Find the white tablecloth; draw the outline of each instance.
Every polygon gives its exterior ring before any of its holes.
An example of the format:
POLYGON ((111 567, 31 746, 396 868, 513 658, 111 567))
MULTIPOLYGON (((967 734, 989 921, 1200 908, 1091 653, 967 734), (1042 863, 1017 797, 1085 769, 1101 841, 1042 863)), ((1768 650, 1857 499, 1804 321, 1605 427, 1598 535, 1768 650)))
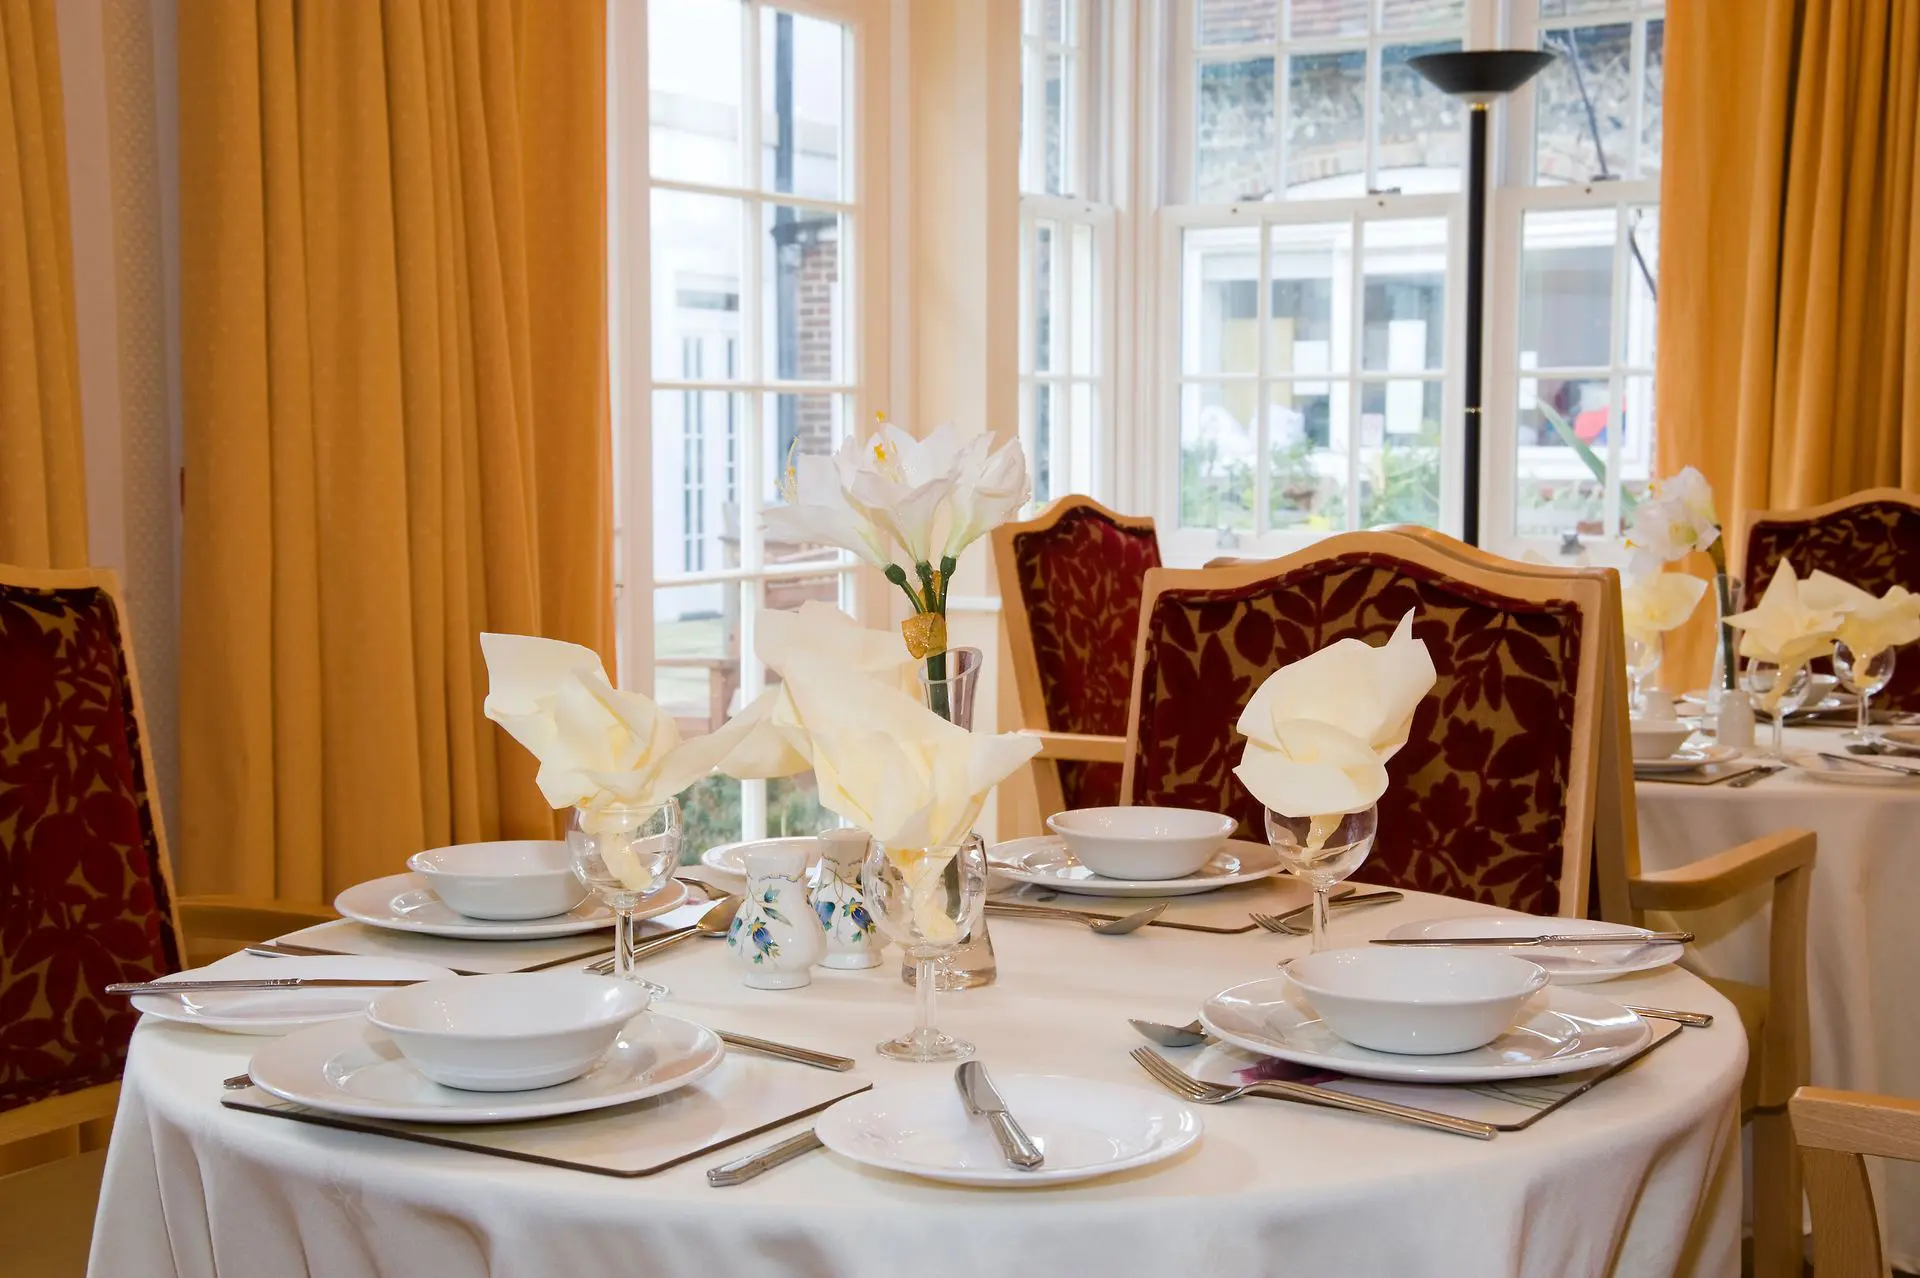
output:
MULTIPOLYGON (((1641 782, 1636 786, 1643 868, 1655 871, 1690 863, 1727 847, 1788 827, 1811 828, 1819 838, 1810 902, 1809 948, 1811 1079, 1819 1085, 1920 1098, 1920 1014, 1914 999, 1920 984, 1920 930, 1913 913, 1920 900, 1920 782, 1892 788, 1852 786, 1814 780, 1790 770, 1741 789, 1641 782)), ((1696 963, 1711 974, 1765 985, 1767 969, 1767 893, 1757 892, 1709 917, 1689 914, 1686 924, 1699 935, 1696 963)), ((1891 1260, 1903 1270, 1920 1270, 1920 1166, 1892 1163, 1884 1170, 1880 1214, 1890 1232, 1891 1260)), ((1787 749, 1844 750, 1838 729, 1788 729, 1787 749)))
MULTIPOLYGON (((155 1275, 604 1275, 881 1278, 1004 1275, 1378 1275, 1384 1278, 1688 1274, 1737 1275, 1740 1195, 1735 1110, 1746 1045, 1733 1010, 1697 978, 1674 969, 1596 988, 1624 1000, 1715 1012, 1714 1028, 1686 1031, 1631 1069, 1528 1130, 1480 1142, 1258 1098, 1206 1110, 1202 1143, 1171 1164, 1081 1185, 1026 1191, 965 1190, 867 1170, 820 1151, 736 1189, 709 1189, 703 1168, 776 1139, 775 1133, 645 1180, 621 1181, 221 1109, 219 1080, 247 1067, 249 1040, 149 1021, 135 1033, 106 1174, 90 1272, 103 1278, 155 1275)), ((982 1060, 998 1073, 1051 1072, 1143 1084, 1126 1015, 1185 1022, 1212 991, 1266 974, 1307 942, 1265 934, 1214 936, 1151 928, 1124 938, 1100 938, 1070 924, 995 919, 999 983, 942 999, 941 1025, 978 1043, 982 1060)), ((893 963, 868 973, 819 973, 811 988, 778 994, 743 989, 718 942, 695 941, 647 968, 674 989, 671 1011, 748 1032, 857 1055, 880 1086, 930 1069, 878 1059, 870 1045, 911 1021, 910 995, 893 963)), ((1475 909, 1425 896, 1335 923, 1354 940, 1410 919, 1475 909)), ((1299 889, 1276 884, 1270 905, 1298 903, 1299 889)))

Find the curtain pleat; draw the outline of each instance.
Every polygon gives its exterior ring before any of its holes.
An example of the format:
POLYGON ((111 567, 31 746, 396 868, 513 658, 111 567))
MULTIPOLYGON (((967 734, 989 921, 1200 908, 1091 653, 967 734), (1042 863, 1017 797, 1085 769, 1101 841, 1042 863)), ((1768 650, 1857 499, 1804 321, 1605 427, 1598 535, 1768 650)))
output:
POLYGON ((81 567, 88 560, 83 437, 80 408, 61 73, 54 0, 10 0, 0 4, 0 561, 34 567, 81 567))
POLYGON ((187 464, 182 647, 182 873, 192 888, 313 897, 399 869, 409 852, 441 843, 552 832, 523 751, 503 750, 485 717, 477 635, 484 628, 554 634, 610 650, 610 578, 611 525, 606 453, 605 126, 565 135, 525 104, 561 98, 586 121, 604 115, 604 15, 596 5, 477 3, 473 0, 198 0, 180 8, 183 377, 187 464), (529 239, 551 229, 553 191, 536 189, 528 154, 565 194, 582 246, 541 254, 541 317, 577 355, 549 365, 535 351, 529 239), (542 500, 573 505, 552 536, 544 536, 542 500))

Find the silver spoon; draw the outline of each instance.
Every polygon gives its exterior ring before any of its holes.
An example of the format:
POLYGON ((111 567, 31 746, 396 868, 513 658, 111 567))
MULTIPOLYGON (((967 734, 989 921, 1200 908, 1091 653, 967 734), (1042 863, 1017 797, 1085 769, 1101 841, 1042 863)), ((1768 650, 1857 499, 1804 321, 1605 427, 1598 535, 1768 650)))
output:
POLYGON ((1173 1048, 1195 1046, 1207 1041, 1208 1035, 1202 1023, 1197 1019, 1184 1026, 1174 1026, 1149 1020, 1129 1018, 1129 1023, 1136 1031, 1151 1041, 1162 1046, 1173 1048))
POLYGON ((1156 919, 1168 908, 1169 902, 1162 901, 1146 908, 1109 921, 1100 920, 1072 910, 1022 906, 1010 908, 997 904, 989 904, 988 912, 1009 917, 1022 917, 1080 922, 1097 934, 1111 936, 1124 935, 1135 931, 1156 919))
MULTIPOLYGON (((725 936, 745 898, 732 894, 716 902, 692 924, 686 927, 638 942, 633 947, 633 957, 635 962, 648 958, 680 942, 695 936, 725 936)), ((612 955, 589 965, 588 971, 603 975, 612 973, 616 964, 612 955)))

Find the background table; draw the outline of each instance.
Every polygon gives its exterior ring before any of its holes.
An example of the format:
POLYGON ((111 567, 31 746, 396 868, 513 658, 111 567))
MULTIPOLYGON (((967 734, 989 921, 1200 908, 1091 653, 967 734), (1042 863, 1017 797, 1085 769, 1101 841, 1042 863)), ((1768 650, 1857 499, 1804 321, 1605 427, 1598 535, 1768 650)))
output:
MULTIPOLYGON (((1920 901, 1920 781, 1887 789, 1817 781, 1789 769, 1743 789, 1640 782, 1636 787, 1643 867, 1653 871, 1687 864, 1730 846, 1788 827, 1812 829, 1819 839, 1811 888, 1808 933, 1812 1082, 1821 1085, 1920 1098, 1920 927, 1913 914, 1920 901)), ((1687 915, 1686 925, 1698 934, 1696 964, 1713 975, 1762 984, 1766 983, 1768 894, 1757 892, 1709 915, 1687 915)), ((1882 1218, 1890 1232, 1890 1259, 1899 1269, 1920 1271, 1920 1166, 1890 1164, 1879 1186, 1882 1218)), ((1840 729, 1802 728, 1787 731, 1787 749, 1843 751, 1840 729)))
MULTIPOLYGON (((1644 1060, 1530 1129, 1484 1143, 1278 1101, 1251 1099, 1207 1109, 1201 1144, 1171 1163, 1078 1186, 1006 1191, 955 1188, 867 1170, 820 1151, 738 1188, 709 1189, 703 1169, 778 1138, 778 1132, 646 1180, 620 1181, 221 1109, 219 1080, 247 1067, 249 1040, 149 1021, 135 1033, 96 1226, 92 1272, 105 1278, 224 1273, 341 1275, 604 1274, 969 1278, 1021 1274, 1178 1275, 1350 1274, 1407 1277, 1672 1273, 1737 1275, 1740 1195, 1735 1112, 1746 1044, 1733 1009, 1694 976, 1670 969, 1593 988, 1624 1000, 1716 1013, 1714 1028, 1684 1031, 1644 1060)), ((1000 982, 942 999, 939 1024, 975 1042, 995 1073, 1052 1072, 1150 1085, 1126 1052, 1141 1043, 1125 1016, 1185 1022, 1212 991, 1265 975, 1308 942, 1259 932, 1223 937, 1161 929, 1107 939, 1070 924, 995 918, 1000 982)), ((884 1062, 871 1046, 911 1021, 911 998, 894 961, 870 973, 822 972, 801 992, 745 990, 718 941, 693 941, 646 968, 673 987, 672 1013, 855 1056, 879 1085, 945 1067, 884 1062)), ((1418 897, 1336 919, 1336 934, 1357 941, 1410 919, 1477 911, 1443 898, 1418 897)), ((1285 909, 1303 898, 1292 882, 1272 884, 1262 905, 1285 909)))

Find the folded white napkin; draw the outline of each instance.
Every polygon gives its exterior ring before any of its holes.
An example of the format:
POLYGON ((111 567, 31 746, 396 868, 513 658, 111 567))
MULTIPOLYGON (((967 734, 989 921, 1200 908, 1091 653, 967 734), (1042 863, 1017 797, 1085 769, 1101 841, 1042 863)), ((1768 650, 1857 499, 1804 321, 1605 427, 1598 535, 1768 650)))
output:
MULTIPOLYGON (((1802 595, 1799 581, 1790 563, 1783 561, 1755 608, 1725 618, 1727 625, 1743 631, 1738 651, 1744 656, 1778 664, 1784 672, 1796 669, 1824 651, 1836 635, 1840 619, 1839 610, 1813 606, 1802 595)), ((1814 599, 1824 593, 1816 588, 1814 599)))
POLYGON ((1816 571, 1800 585, 1800 600, 1808 609, 1839 614, 1837 637, 1846 644, 1858 664, 1865 664, 1881 651, 1920 640, 1920 597, 1897 585, 1878 598, 1865 590, 1825 572, 1816 571))

